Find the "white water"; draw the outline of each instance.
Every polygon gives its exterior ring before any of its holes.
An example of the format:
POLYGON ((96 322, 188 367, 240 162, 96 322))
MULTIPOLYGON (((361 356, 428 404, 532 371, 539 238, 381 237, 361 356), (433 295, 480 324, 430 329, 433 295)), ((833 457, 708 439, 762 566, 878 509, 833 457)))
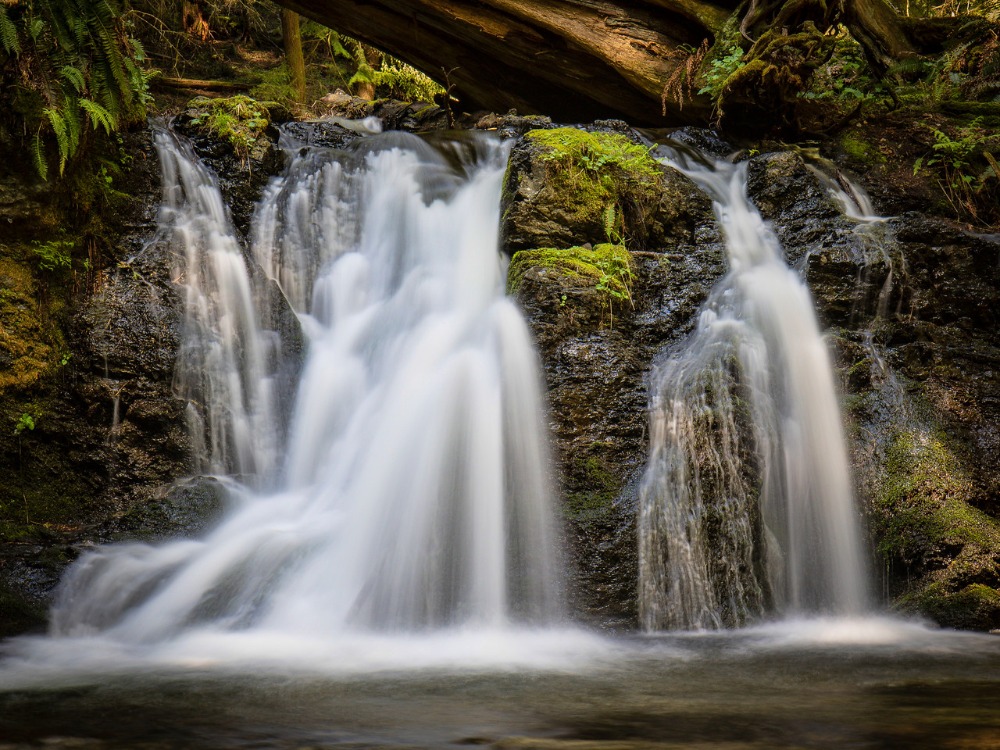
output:
MULTIPOLYGON (((551 511, 538 370, 525 323, 504 295, 497 241, 499 190, 507 152, 488 138, 451 146, 448 158, 413 135, 375 136, 350 152, 299 149, 285 176, 270 186, 255 219, 253 256, 298 313, 308 343, 286 432, 279 408, 282 341, 273 328, 275 293, 261 273, 249 271, 212 177, 184 143, 165 131, 156 137, 165 181, 163 221, 183 262, 177 273, 186 290, 188 323, 178 374, 179 389, 190 399, 195 435, 205 435, 203 466, 244 479, 228 519, 203 539, 102 547, 80 559, 62 583, 52 615, 51 635, 100 651, 142 647, 142 660, 178 662, 260 656, 261 650, 334 655, 365 648, 388 649, 371 635, 450 631, 483 633, 486 643, 515 626, 555 623, 561 616, 556 533, 551 511)), ((447 638, 424 645, 434 651, 447 638)))
POLYGON ((779 243, 745 195, 745 167, 722 162, 706 165, 673 153, 672 161, 713 197, 717 217, 725 232, 730 270, 714 290, 687 345, 658 365, 651 379, 651 451, 640 504, 640 614, 644 627, 651 630, 741 626, 773 611, 786 616, 826 614, 855 615, 868 609, 867 580, 831 363, 817 323, 811 297, 801 277, 786 265, 779 243))

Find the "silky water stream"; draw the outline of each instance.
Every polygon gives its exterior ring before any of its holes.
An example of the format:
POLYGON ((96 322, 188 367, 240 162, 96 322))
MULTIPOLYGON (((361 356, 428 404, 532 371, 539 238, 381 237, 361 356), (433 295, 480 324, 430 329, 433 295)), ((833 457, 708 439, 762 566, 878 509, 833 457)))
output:
POLYGON ((731 253, 731 272, 712 296, 689 345, 660 364, 654 392, 653 450, 643 492, 643 618, 650 634, 609 638, 572 626, 560 593, 560 537, 548 485, 540 378, 525 323, 504 294, 497 248, 499 194, 506 150, 486 135, 431 141, 399 133, 372 135, 341 151, 288 141, 289 165, 258 206, 249 254, 236 241, 214 178, 184 141, 165 129, 156 135, 165 181, 161 231, 175 246, 188 309, 176 389, 186 398, 201 471, 228 476, 232 488, 228 516, 201 539, 102 547, 82 557, 60 586, 49 635, 7 641, 0 664, 0 748, 72 748, 562 747, 995 747, 999 731, 1000 638, 942 632, 870 615, 830 369, 804 286, 780 261, 780 251, 743 195, 740 173, 730 165, 687 169, 717 201, 731 253), (655 631, 753 624, 740 630, 655 631), (713 494, 726 498, 724 514, 704 500, 713 494), (669 497, 681 499, 680 511, 663 509, 669 497))

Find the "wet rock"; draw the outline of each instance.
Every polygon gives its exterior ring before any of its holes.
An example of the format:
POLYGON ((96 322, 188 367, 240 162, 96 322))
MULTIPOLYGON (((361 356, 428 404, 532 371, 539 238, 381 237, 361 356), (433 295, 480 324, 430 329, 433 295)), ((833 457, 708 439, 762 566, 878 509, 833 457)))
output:
POLYGON ((608 242, 623 243, 631 250, 655 250, 681 242, 692 242, 699 226, 712 223, 710 202, 684 175, 655 161, 631 130, 627 136, 617 124, 609 122, 600 123, 594 133, 571 127, 529 131, 513 148, 503 189, 501 231, 506 252, 544 247, 569 247, 608 242))
POLYGON ((220 519, 229 495, 227 490, 217 478, 200 476, 186 478, 166 487, 161 488, 155 497, 144 503, 133 507, 130 511, 109 524, 108 533, 112 538, 135 539, 153 541, 196 536, 203 533, 220 519))
POLYGON ((518 115, 514 109, 504 115, 492 113, 480 117, 476 122, 475 127, 482 130, 494 130, 503 138, 513 138, 521 136, 532 130, 546 129, 553 127, 551 118, 538 115, 518 115))
MULTIPOLYGON (((95 259, 89 288, 77 296, 62 297, 58 327, 38 330, 53 350, 49 363, 36 380, 0 393, 0 409, 5 421, 21 411, 33 416, 34 427, 11 437, 7 429, 0 430, 0 465, 11 479, 0 494, 3 532, 8 541, 0 560, 0 585, 12 599, 28 603, 29 611, 43 613, 47 596, 65 566, 76 557, 76 545, 95 536, 102 520, 144 499, 146 491, 178 476, 187 466, 187 441, 182 408, 171 395, 172 363, 176 349, 177 299, 170 280, 170 257, 151 261, 157 250, 144 245, 153 232, 160 193, 158 167, 148 133, 125 135, 132 163, 115 187, 132 198, 121 201, 105 226, 108 236, 118 239, 112 257, 95 259)), ((16 619, 6 627, 16 631, 24 622, 16 619)), ((55 290, 49 289, 49 306, 56 305, 55 290)))
POLYGON ((996 339, 1000 293, 1000 244, 989 237, 975 236, 938 219, 911 213, 880 223, 860 223, 841 215, 822 182, 797 152, 788 152, 751 158, 748 167, 750 194, 808 280, 822 321, 836 327, 832 338, 844 388, 852 455, 860 498, 868 518, 879 566, 887 571, 886 589, 895 608, 924 615, 947 627, 995 628, 1000 611, 1000 475, 995 458, 1000 454, 1000 348, 996 339))
POLYGON ((246 96, 239 95, 225 99, 196 98, 190 102, 186 111, 175 119, 173 127, 191 140, 196 152, 219 179, 219 186, 237 232, 245 239, 248 235, 253 212, 264 188, 272 176, 280 171, 283 163, 282 152, 277 148, 278 132, 271 124, 271 116, 266 106, 246 96))
MULTIPOLYGON (((715 223, 705 213, 708 199, 692 197, 675 207, 678 238, 659 246, 659 252, 630 252, 617 245, 570 246, 560 222, 537 223, 529 234, 541 249, 517 251, 517 244, 504 247, 512 256, 508 286, 525 314, 537 343, 545 374, 563 514, 574 570, 571 585, 572 604, 579 615, 607 629, 637 627, 637 496, 647 450, 647 374, 657 353, 682 339, 692 329, 697 311, 724 270, 724 249, 715 223), (623 279, 627 282, 627 298, 616 283, 623 279), (624 274, 618 260, 624 255, 629 271, 624 274)), ((506 181, 522 186, 537 178, 539 189, 531 195, 532 211, 540 217, 575 200, 577 193, 558 194, 548 190, 532 158, 534 146, 516 146, 506 181)), ((504 222, 513 222, 507 238, 529 236, 509 215, 504 222)))
POLYGON ((719 158, 723 158, 736 151, 735 147, 721 138, 716 131, 689 126, 670 132, 669 136, 670 140, 690 147, 701 153, 719 158))

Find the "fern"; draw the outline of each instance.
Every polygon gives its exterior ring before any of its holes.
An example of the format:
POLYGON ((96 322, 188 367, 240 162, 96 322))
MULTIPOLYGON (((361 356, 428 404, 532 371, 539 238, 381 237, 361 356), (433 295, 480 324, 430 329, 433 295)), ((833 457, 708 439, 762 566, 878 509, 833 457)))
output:
POLYGON ((109 136, 113 131, 117 130, 117 125, 115 117, 105 108, 93 101, 85 98, 80 98, 79 103, 82 109, 87 112, 90 116, 92 126, 95 131, 98 127, 102 127, 109 136))
POLYGON ((24 84, 27 95, 33 97, 20 111, 27 112, 22 130, 34 134, 31 149, 37 171, 44 180, 49 174, 46 144, 58 154, 59 175, 63 175, 79 150, 90 142, 84 137, 87 131, 103 131, 101 136, 109 136, 124 124, 141 120, 149 101, 148 86, 151 74, 140 68, 146 54, 141 44, 127 36, 119 5, 122 0, 20 0, 14 5, 0 1, 0 49, 10 54, 30 54, 34 75, 24 84))
POLYGON ((37 132, 34 137, 32 145, 32 156, 37 171, 42 180, 46 180, 48 173, 48 164, 46 158, 45 151, 40 132, 37 132))
POLYGON ((77 93, 83 93, 86 87, 86 83, 83 71, 79 68, 72 65, 66 65, 61 68, 60 73, 63 78, 72 86, 77 93))
POLYGON ((13 22, 8 16, 6 6, 0 3, 0 43, 8 54, 20 55, 20 44, 17 29, 13 22))
POLYGON ((59 169, 60 175, 63 174, 66 162, 71 154, 70 145, 70 140, 66 123, 63 113, 55 109, 47 108, 43 110, 43 115, 47 117, 55 134, 59 155, 59 169))

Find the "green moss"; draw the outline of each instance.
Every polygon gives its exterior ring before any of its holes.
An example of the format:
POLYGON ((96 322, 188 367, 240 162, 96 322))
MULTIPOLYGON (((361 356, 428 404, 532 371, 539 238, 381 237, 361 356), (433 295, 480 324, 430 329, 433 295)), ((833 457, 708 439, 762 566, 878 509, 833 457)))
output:
POLYGON ((509 267, 507 289, 510 294, 516 293, 527 271, 532 268, 554 269, 563 277, 569 279, 580 285, 591 285, 605 297, 608 303, 630 301, 634 277, 631 256, 623 246, 606 243, 591 248, 577 247, 565 249, 547 248, 521 251, 515 254, 509 267))
POLYGON ((264 142, 261 137, 270 123, 270 115, 265 105, 245 95, 237 95, 232 97, 213 99, 198 96, 188 104, 192 117, 190 123, 204 132, 229 143, 238 157, 243 161, 247 161, 251 156, 260 156, 256 153, 260 144, 264 142))
POLYGON ((656 204, 662 194, 663 178, 661 167, 652 157, 648 149, 619 134, 599 132, 587 132, 572 127, 528 131, 525 137, 540 148, 539 160, 546 166, 560 211, 571 221, 587 222, 595 219, 604 224, 605 239, 617 244, 625 244, 629 236, 642 231, 642 217, 648 207, 656 204))
MULTIPOLYGON (((21 390, 31 387, 56 367, 56 350, 62 342, 61 336, 52 326, 38 300, 38 289, 29 265, 13 258, 0 256, 0 396, 14 390, 21 390)), ((0 254, 6 250, 0 246, 0 254)))
POLYGON ((1000 523, 967 503, 972 493, 971 481, 940 434, 909 431, 898 434, 887 451, 886 463, 887 476, 876 502, 875 530, 879 538, 878 549, 884 556, 911 562, 933 555, 942 547, 973 544, 985 549, 1000 550, 1000 523))
POLYGON ((944 583, 935 583, 923 589, 903 596, 896 603, 896 608, 901 611, 919 613, 930 617, 938 623, 948 627, 985 630, 1000 627, 1000 591, 979 583, 970 584, 955 592, 950 592, 944 583))
POLYGON ((885 157, 880 153, 870 144, 864 140, 856 132, 848 132, 841 136, 840 141, 840 146, 844 153, 851 159, 859 163, 866 165, 874 165, 884 163, 885 157))
POLYGON ((623 482, 616 475, 604 457, 599 454, 603 444, 592 444, 591 449, 598 452, 577 456, 573 461, 568 473, 573 477, 572 484, 579 488, 586 488, 573 492, 568 492, 563 509, 567 518, 576 521, 593 520, 607 514, 621 491, 623 482))

